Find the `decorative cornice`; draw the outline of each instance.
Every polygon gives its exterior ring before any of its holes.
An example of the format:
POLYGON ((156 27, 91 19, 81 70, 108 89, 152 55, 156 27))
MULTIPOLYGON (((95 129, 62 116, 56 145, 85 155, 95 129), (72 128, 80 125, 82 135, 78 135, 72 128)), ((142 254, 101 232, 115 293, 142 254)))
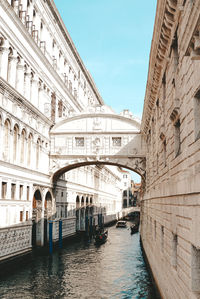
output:
POLYGON ((141 128, 142 132, 146 133, 149 125, 152 110, 157 99, 157 96, 159 89, 160 84, 162 80, 164 65, 166 64, 168 55, 174 34, 176 22, 177 12, 178 14, 177 4, 177 0, 158 0, 154 29, 150 55, 148 77, 145 96, 143 115, 142 120, 142 124, 141 128))
MULTIPOLYGON (((14 11, 12 6, 10 5, 9 4, 7 0, 0 0, 0 4, 12 20, 16 27, 20 31, 23 36, 25 40, 28 40, 28 42, 31 46, 33 50, 37 55, 48 70, 51 74, 54 79, 56 80, 63 90, 68 96, 74 105, 81 111, 82 109, 81 105, 77 102, 73 96, 69 91, 63 81, 53 67, 38 45, 36 43, 29 33, 24 25, 14 11)), ((42 71, 40 71, 40 65, 33 65, 35 66, 31 66, 37 74, 39 74, 42 80, 43 78, 46 74, 42 71)), ((23 56, 27 52, 24 46, 19 40, 17 45, 12 43, 14 47, 18 48, 18 43, 19 44, 24 48, 24 53, 20 53, 18 54, 22 55, 25 60, 29 60, 23 56)), ((26 62, 31 65, 33 64, 29 61, 26 62)), ((53 89, 52 87, 52 91, 58 91, 53 89)), ((3 18, 1 21, 4 22, 3 18)))
POLYGON ((35 114, 36 119, 38 117, 44 121, 44 123, 50 125, 48 126, 52 126, 53 124, 53 122, 36 108, 36 107, 29 102, 15 89, 9 84, 1 77, 0 78, 0 89, 1 89, 6 92, 10 99, 14 98, 14 101, 20 105, 22 105, 32 113, 35 114))

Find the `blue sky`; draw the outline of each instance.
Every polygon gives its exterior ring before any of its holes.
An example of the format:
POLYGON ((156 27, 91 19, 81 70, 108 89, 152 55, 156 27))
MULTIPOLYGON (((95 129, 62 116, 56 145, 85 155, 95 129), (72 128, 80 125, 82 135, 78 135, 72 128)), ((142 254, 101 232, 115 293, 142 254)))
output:
POLYGON ((110 106, 118 113, 124 109, 130 109, 134 115, 141 118, 147 78, 149 57, 156 7, 156 0, 150 0, 141 1, 131 0, 54 0, 59 12, 74 43, 86 67, 90 72, 101 95, 105 103, 110 106))
POLYGON ((149 55, 154 23, 156 4, 155 0, 138 1, 134 0, 54 0, 69 33, 86 67, 90 72, 101 95, 106 104, 113 107, 112 108, 118 113, 124 109, 130 109, 134 115, 141 116, 142 112, 147 76, 149 55))

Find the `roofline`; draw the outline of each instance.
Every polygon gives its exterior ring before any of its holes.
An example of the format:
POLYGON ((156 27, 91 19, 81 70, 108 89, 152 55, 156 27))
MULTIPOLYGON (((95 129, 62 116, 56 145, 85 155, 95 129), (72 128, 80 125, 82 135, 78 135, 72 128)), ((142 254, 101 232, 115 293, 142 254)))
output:
POLYGON ((89 84, 98 100, 101 105, 104 105, 104 102, 89 72, 86 68, 75 46, 70 36, 69 32, 68 32, 64 23, 53 0, 46 0, 47 3, 52 13, 55 18, 64 37, 68 45, 76 59, 89 84))

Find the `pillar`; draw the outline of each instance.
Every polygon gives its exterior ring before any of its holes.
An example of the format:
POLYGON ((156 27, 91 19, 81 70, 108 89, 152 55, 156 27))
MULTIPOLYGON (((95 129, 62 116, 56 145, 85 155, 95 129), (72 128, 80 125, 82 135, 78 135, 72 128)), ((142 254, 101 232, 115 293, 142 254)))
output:
POLYGON ((30 101, 31 89, 31 71, 30 67, 27 67, 27 69, 25 73, 25 79, 24 94, 25 98, 30 101))
POLYGON ((7 80, 8 64, 9 45, 9 42, 6 40, 4 40, 3 45, 0 46, 0 76, 5 80, 7 80))
POLYGON ((8 61, 8 83, 14 87, 15 89, 16 79, 17 63, 17 51, 15 50, 14 49, 12 55, 9 56, 8 61))
POLYGON ((39 107, 39 79, 37 75, 35 73, 33 79, 32 77, 31 86, 31 101, 35 106, 39 107))
POLYGON ((16 14, 18 15, 19 11, 19 0, 13 0, 13 7, 16 14))
POLYGON ((17 65, 17 70, 16 83, 16 87, 17 91, 21 93, 22 94, 23 94, 24 88, 24 60, 21 58, 17 65))

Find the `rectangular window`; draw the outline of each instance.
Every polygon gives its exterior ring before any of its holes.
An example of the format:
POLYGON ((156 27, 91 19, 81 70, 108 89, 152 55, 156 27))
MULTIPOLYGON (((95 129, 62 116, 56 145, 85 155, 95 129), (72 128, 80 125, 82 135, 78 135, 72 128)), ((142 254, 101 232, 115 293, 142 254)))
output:
POLYGON ((26 220, 27 222, 29 217, 28 216, 28 211, 26 211, 26 220))
POLYGON ((179 155, 181 151, 180 133, 180 120, 177 120, 177 121, 174 126, 174 143, 175 149, 174 147, 175 153, 175 157, 179 155))
POLYGON ((21 200, 23 197, 23 185, 20 185, 19 190, 19 199, 21 200))
POLYGON ((176 268, 177 266, 177 248, 178 242, 177 235, 173 234, 172 235, 172 266, 176 268))
POLYGON ((191 252, 191 285, 192 291, 196 292, 200 292, 200 249, 199 249, 192 245, 191 252))
POLYGON ((76 147, 84 147, 84 138, 82 137, 78 138, 80 137, 75 137, 75 143, 76 147))
POLYGON ((6 182, 2 182, 2 199, 6 199, 7 189, 7 183, 6 182))
POLYGON ((200 137, 200 88, 196 94, 195 93, 194 102, 194 126, 195 126, 194 128, 195 140, 198 140, 200 137))
POLYGON ((11 184, 11 199, 14 200, 15 199, 16 185, 17 184, 11 184))
POLYGON ((164 167, 166 167, 166 140, 164 140, 163 143, 163 161, 164 159, 163 163, 164 161, 164 167))
POLYGON ((115 147, 120 147, 121 145, 121 137, 112 137, 112 146, 115 147))
POLYGON ((20 211, 20 222, 24 221, 23 220, 23 211, 20 211))
POLYGON ((63 197, 64 193, 62 191, 61 193, 61 197, 63 197))
POLYGON ((161 249, 163 252, 164 248, 164 226, 161 226, 161 249))
POLYGON ((27 186, 27 201, 29 201, 29 196, 30 188, 31 187, 27 186))
POLYGON ((154 240, 156 240, 156 220, 154 220, 154 240))

